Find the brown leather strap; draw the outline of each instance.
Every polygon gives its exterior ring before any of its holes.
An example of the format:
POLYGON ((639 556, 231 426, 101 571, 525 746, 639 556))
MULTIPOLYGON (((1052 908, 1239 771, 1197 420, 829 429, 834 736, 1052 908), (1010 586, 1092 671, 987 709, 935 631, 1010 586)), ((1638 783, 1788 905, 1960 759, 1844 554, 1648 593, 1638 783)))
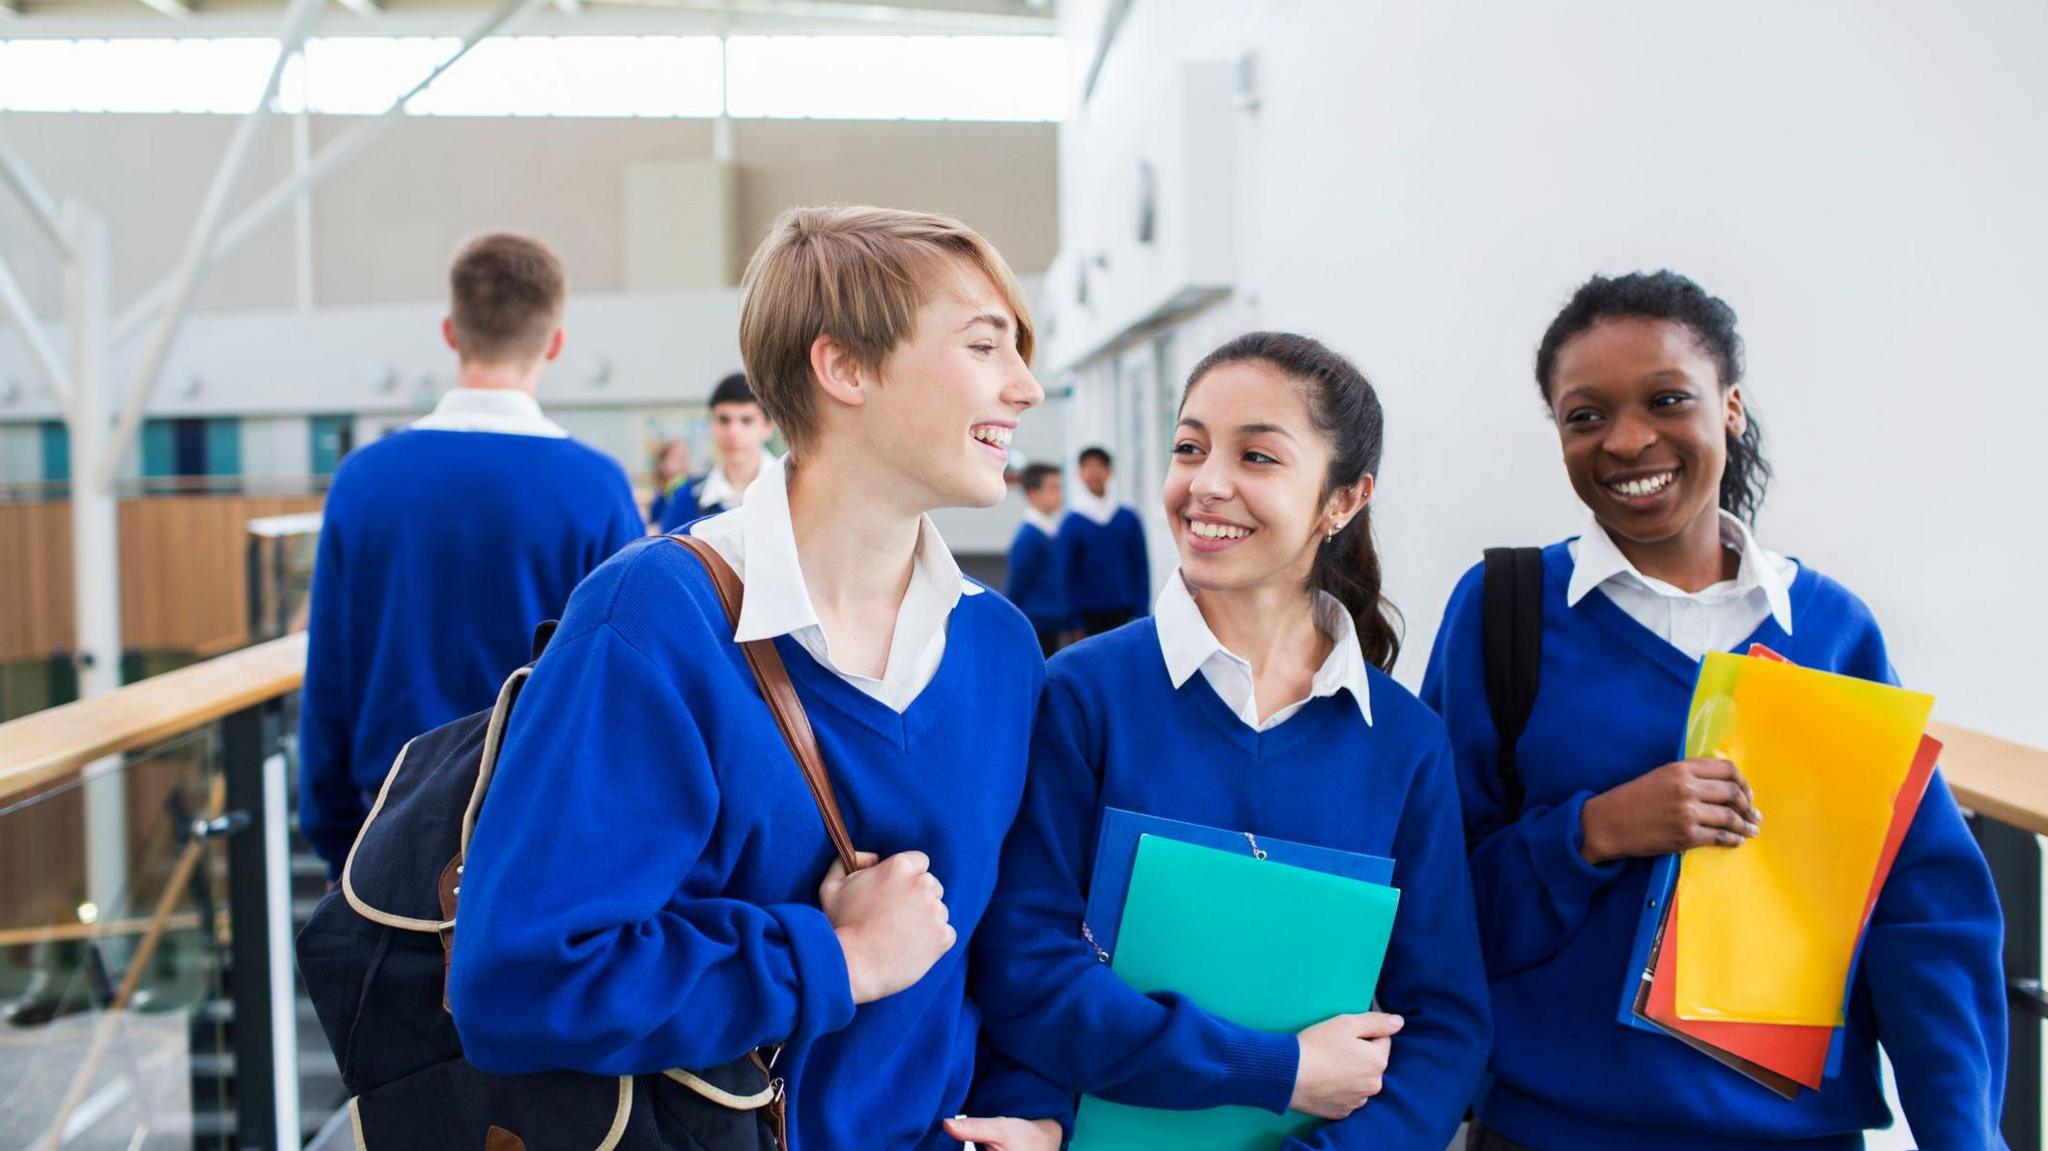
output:
MULTIPOLYGON (((858 860, 808 717, 772 639, 748 641, 740 645, 762 695, 767 702, 786 743, 802 770, 836 852, 848 872, 859 870, 858 860)), ((671 535, 666 536, 694 553, 709 571, 730 626, 737 626, 745 589, 737 574, 710 544, 694 536, 671 535)))

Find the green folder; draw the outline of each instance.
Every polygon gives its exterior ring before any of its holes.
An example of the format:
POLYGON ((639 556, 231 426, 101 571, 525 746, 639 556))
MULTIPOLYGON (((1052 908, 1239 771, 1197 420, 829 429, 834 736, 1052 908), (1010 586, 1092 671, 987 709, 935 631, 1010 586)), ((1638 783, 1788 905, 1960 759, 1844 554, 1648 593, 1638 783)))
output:
MULTIPOLYGON (((1337 1014, 1370 1011, 1400 895, 1389 887, 1149 835, 1140 839, 1112 969, 1139 992, 1176 991, 1212 1012, 1261 1031, 1295 1032, 1337 1014)), ((1080 1105, 1072 1147, 1077 1151, 1267 1151, 1320 1125, 1320 1121, 1293 1111, 1283 1116, 1253 1108, 1224 1107, 1188 1112, 1134 1108, 1087 1096, 1080 1105)))

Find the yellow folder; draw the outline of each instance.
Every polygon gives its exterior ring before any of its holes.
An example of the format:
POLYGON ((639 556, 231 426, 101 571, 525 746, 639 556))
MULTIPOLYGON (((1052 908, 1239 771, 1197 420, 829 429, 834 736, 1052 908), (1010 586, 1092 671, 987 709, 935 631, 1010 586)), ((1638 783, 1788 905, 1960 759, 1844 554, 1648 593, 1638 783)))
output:
POLYGON ((1898 792, 1910 768, 1933 704, 1932 696, 1854 678, 1725 653, 1710 653, 1705 659, 1688 718, 1686 755, 1730 759, 1750 782, 1763 820, 1760 835, 1736 849, 1702 848, 1685 853, 1678 878, 1676 1012, 1684 1020, 1839 1026, 1868 895, 1898 792))

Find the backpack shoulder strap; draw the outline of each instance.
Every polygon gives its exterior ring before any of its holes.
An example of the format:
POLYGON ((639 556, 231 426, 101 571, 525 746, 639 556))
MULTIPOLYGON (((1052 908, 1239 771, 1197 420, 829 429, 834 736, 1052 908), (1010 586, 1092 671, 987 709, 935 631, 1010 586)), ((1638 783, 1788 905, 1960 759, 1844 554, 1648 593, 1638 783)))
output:
MULTIPOLYGON (((811 725, 773 641, 763 639, 741 644, 744 656, 788 746, 802 770, 839 859, 850 873, 860 867, 811 725)), ((688 549, 704 564, 712 579, 729 624, 736 627, 745 589, 737 574, 709 543, 693 535, 664 536, 688 549)))
POLYGON ((1539 689, 1543 600, 1542 552, 1540 548, 1496 548, 1485 551, 1482 586, 1482 629, 1485 682, 1489 708, 1499 741, 1497 767, 1504 796, 1505 818, 1509 823, 1520 817, 1525 793, 1517 764, 1516 747, 1530 717, 1539 689))

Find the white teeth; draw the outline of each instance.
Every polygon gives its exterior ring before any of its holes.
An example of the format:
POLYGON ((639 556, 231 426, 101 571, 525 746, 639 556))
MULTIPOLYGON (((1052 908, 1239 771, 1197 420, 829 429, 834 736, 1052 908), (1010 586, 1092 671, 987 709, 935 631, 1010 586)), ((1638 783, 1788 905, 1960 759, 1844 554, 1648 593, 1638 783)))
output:
POLYGON ((1251 534, 1249 529, 1227 525, 1197 521, 1189 521, 1189 529, 1192 534, 1202 538, 1221 540, 1231 540, 1244 538, 1251 534))
POLYGON ((977 439, 997 447, 1007 448, 1012 436, 1012 429, 993 426, 981 426, 973 429, 971 435, 977 439))
POLYGON ((1619 493, 1630 496, 1645 496, 1657 493, 1662 490, 1675 480, 1675 472, 1668 472, 1640 479, 1614 483, 1607 485, 1619 493))

